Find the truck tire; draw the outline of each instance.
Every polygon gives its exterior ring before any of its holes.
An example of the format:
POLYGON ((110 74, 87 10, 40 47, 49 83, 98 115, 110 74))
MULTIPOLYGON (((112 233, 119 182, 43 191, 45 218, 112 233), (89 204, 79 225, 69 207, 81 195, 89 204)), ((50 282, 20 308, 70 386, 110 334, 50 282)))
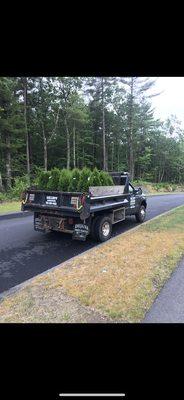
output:
POLYGON ((96 223, 99 218, 99 216, 95 216, 97 217, 94 217, 91 223, 90 233, 91 237, 95 240, 96 239, 95 232, 95 227, 96 223))
POLYGON ((146 214, 146 209, 144 205, 141 205, 138 212, 135 214, 136 221, 141 223, 145 220, 146 214))
POLYGON ((99 217, 98 217, 94 226, 94 235, 96 240, 100 242, 104 242, 108 240, 111 236, 112 232, 112 221, 110 217, 106 216, 101 216, 99 217))

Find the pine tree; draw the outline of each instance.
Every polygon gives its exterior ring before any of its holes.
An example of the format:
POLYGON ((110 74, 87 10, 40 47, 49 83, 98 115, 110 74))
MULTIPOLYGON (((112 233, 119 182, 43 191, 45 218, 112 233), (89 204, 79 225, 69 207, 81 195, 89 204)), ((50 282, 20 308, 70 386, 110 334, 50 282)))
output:
MULTIPOLYGON (((131 178, 134 179, 135 169, 135 153, 134 149, 135 145, 135 133, 137 130, 136 115, 136 111, 137 105, 142 99, 146 97, 148 91, 154 86, 155 80, 148 78, 142 78, 133 77, 129 78, 121 78, 120 81, 122 84, 128 87, 128 91, 126 95, 126 104, 127 126, 127 139, 128 161, 128 166, 131 178)), ((123 94, 124 92, 124 86, 123 88, 123 94)), ((149 94, 149 98, 151 97, 149 94)))
POLYGON ((90 177, 90 186, 99 186, 101 185, 100 174, 100 173, 96 167, 92 172, 92 173, 90 177))
POLYGON ((90 184, 90 181, 91 173, 90 169, 85 167, 86 168, 83 168, 80 175, 80 179, 78 185, 78 191, 83 192, 88 192, 90 184))
POLYGON ((68 169, 63 169, 62 171, 61 169, 59 181, 58 190, 63 191, 67 191, 65 192, 69 191, 69 187, 71 182, 71 171, 67 170, 68 169))
POLYGON ((111 102, 111 98, 113 90, 112 91, 113 86, 112 84, 115 80, 114 78, 106 77, 101 77, 97 78, 88 78, 86 82, 86 83, 88 87, 87 92, 92 98, 93 103, 95 103, 97 107, 100 107, 101 113, 101 123, 99 128, 102 130, 102 140, 103 160, 103 169, 107 171, 108 165, 107 153, 106 142, 106 130, 105 111, 108 106, 111 102))
POLYGON ((23 130, 23 120, 21 115, 21 111, 16 90, 17 83, 16 78, 5 78, 1 77, 0 80, 0 140, 0 148, 2 160, 0 163, 0 170, 2 175, 2 179, 5 183, 6 190, 12 188, 13 178, 13 174, 17 174, 17 170, 20 166, 24 160, 22 153, 19 156, 17 153, 18 150, 22 152, 24 145, 24 140, 22 136, 23 130))
POLYGON ((57 191, 58 189, 59 182, 60 176, 60 170, 57 168, 53 168, 52 170, 51 168, 49 180, 47 185, 47 189, 51 191, 57 191))
POLYGON ((79 169, 75 168, 72 171, 71 177, 71 181, 69 187, 69 191, 74 192, 76 192, 78 189, 78 187, 80 179, 81 171, 79 169))

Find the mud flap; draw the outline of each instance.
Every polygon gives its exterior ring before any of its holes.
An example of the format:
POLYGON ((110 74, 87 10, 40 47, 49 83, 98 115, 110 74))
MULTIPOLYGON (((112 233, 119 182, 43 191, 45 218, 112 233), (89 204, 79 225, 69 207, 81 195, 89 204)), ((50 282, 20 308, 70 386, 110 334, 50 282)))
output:
POLYGON ((89 229, 87 225, 83 224, 76 224, 74 228, 73 235, 72 234, 72 239, 77 240, 85 241, 87 236, 89 233, 89 229))

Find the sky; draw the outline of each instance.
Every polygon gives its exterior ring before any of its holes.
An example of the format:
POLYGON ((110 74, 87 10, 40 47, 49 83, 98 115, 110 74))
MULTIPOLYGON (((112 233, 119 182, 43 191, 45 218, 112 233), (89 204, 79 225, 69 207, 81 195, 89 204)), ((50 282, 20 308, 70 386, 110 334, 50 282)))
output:
POLYGON ((164 120, 172 114, 176 115, 178 119, 182 122, 182 128, 184 128, 184 77, 156 77, 156 81, 153 92, 162 92, 161 94, 151 99, 152 104, 154 109, 154 113, 157 118, 164 120))

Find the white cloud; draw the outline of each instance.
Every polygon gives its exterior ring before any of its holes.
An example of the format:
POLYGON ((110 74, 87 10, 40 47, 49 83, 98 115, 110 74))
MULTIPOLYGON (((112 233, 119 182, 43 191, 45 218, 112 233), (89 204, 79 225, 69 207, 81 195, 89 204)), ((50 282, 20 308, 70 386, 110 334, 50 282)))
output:
POLYGON ((152 104, 155 110, 154 109, 155 116, 163 120, 164 120, 172 114, 176 115, 178 119, 182 121, 182 127, 184 127, 184 77, 160 77, 156 79, 155 86, 153 92, 158 92, 163 91, 161 94, 151 99, 152 104))

